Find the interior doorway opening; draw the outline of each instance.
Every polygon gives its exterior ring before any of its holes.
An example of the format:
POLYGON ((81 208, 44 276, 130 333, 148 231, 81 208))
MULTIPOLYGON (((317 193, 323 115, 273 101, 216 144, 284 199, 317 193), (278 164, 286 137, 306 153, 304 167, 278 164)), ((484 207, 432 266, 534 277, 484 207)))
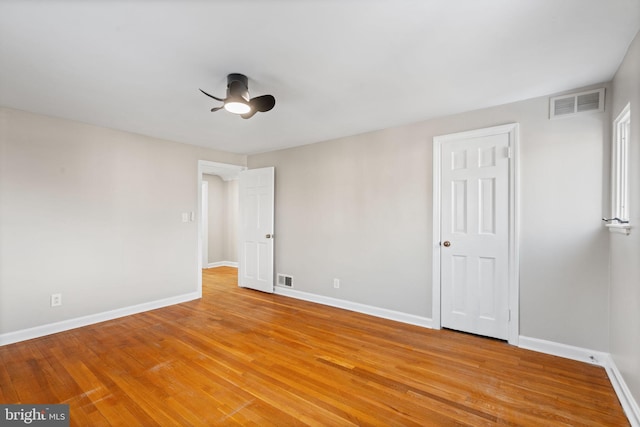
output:
POLYGON ((225 266, 238 267, 238 252, 237 247, 238 237, 237 233, 238 203, 238 182, 234 179, 224 179, 218 175, 203 174, 202 190, 203 194, 202 218, 203 242, 202 248, 203 268, 211 268, 225 266))
POLYGON ((246 170, 244 166, 199 160, 198 165, 198 246, 197 250, 198 268, 197 274, 198 280, 198 292, 202 296, 202 269, 223 266, 238 267, 237 253, 238 201, 238 192, 237 179, 240 171, 246 170))

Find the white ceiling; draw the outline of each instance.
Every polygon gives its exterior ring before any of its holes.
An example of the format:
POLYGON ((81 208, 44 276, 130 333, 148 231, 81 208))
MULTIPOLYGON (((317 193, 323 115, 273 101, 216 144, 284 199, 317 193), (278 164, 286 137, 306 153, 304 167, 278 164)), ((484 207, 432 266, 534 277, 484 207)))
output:
POLYGON ((611 80, 640 24, 640 0, 272 0, 180 1, 0 0, 0 105, 237 153, 253 153, 300 145, 410 123, 434 117, 511 102, 611 80), (224 111, 208 112, 219 103, 202 95, 197 88, 224 97, 227 73, 246 73, 252 97, 271 93, 278 99, 274 109, 245 120, 224 111))

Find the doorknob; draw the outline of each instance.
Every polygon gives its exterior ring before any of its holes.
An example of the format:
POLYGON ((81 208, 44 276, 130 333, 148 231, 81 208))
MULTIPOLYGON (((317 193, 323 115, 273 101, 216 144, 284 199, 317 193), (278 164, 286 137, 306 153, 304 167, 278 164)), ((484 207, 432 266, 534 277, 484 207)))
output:
POLYGON ((265 238, 266 237, 268 239, 269 239, 273 237, 272 234, 266 234, 265 238))
POLYGON ((451 245, 451 242, 449 241, 444 241, 443 244, 443 246, 448 247, 452 246, 451 245))

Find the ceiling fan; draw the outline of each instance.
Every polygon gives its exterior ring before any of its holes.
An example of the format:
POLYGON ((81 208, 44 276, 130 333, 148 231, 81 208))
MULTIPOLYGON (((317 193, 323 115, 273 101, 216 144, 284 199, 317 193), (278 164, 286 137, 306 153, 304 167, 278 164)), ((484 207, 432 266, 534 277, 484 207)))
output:
POLYGON ((223 102, 223 106, 211 108, 211 113, 224 108, 226 110, 232 113, 240 115, 244 119, 249 119, 258 112, 266 112, 272 109, 275 104, 275 98, 271 95, 264 95, 252 98, 249 97, 248 84, 248 79, 244 74, 232 73, 227 76, 227 97, 223 99, 212 95, 200 89, 202 93, 211 98, 223 102))

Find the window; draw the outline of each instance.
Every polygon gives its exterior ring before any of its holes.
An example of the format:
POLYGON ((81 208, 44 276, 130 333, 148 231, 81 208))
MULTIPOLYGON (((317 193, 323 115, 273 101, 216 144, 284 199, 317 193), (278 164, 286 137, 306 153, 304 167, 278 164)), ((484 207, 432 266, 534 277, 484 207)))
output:
POLYGON ((628 150, 630 130, 630 104, 627 105, 615 120, 613 125, 612 164, 612 204, 611 219, 608 225, 611 231, 620 231, 628 233, 630 228, 629 223, 628 196, 628 150))

